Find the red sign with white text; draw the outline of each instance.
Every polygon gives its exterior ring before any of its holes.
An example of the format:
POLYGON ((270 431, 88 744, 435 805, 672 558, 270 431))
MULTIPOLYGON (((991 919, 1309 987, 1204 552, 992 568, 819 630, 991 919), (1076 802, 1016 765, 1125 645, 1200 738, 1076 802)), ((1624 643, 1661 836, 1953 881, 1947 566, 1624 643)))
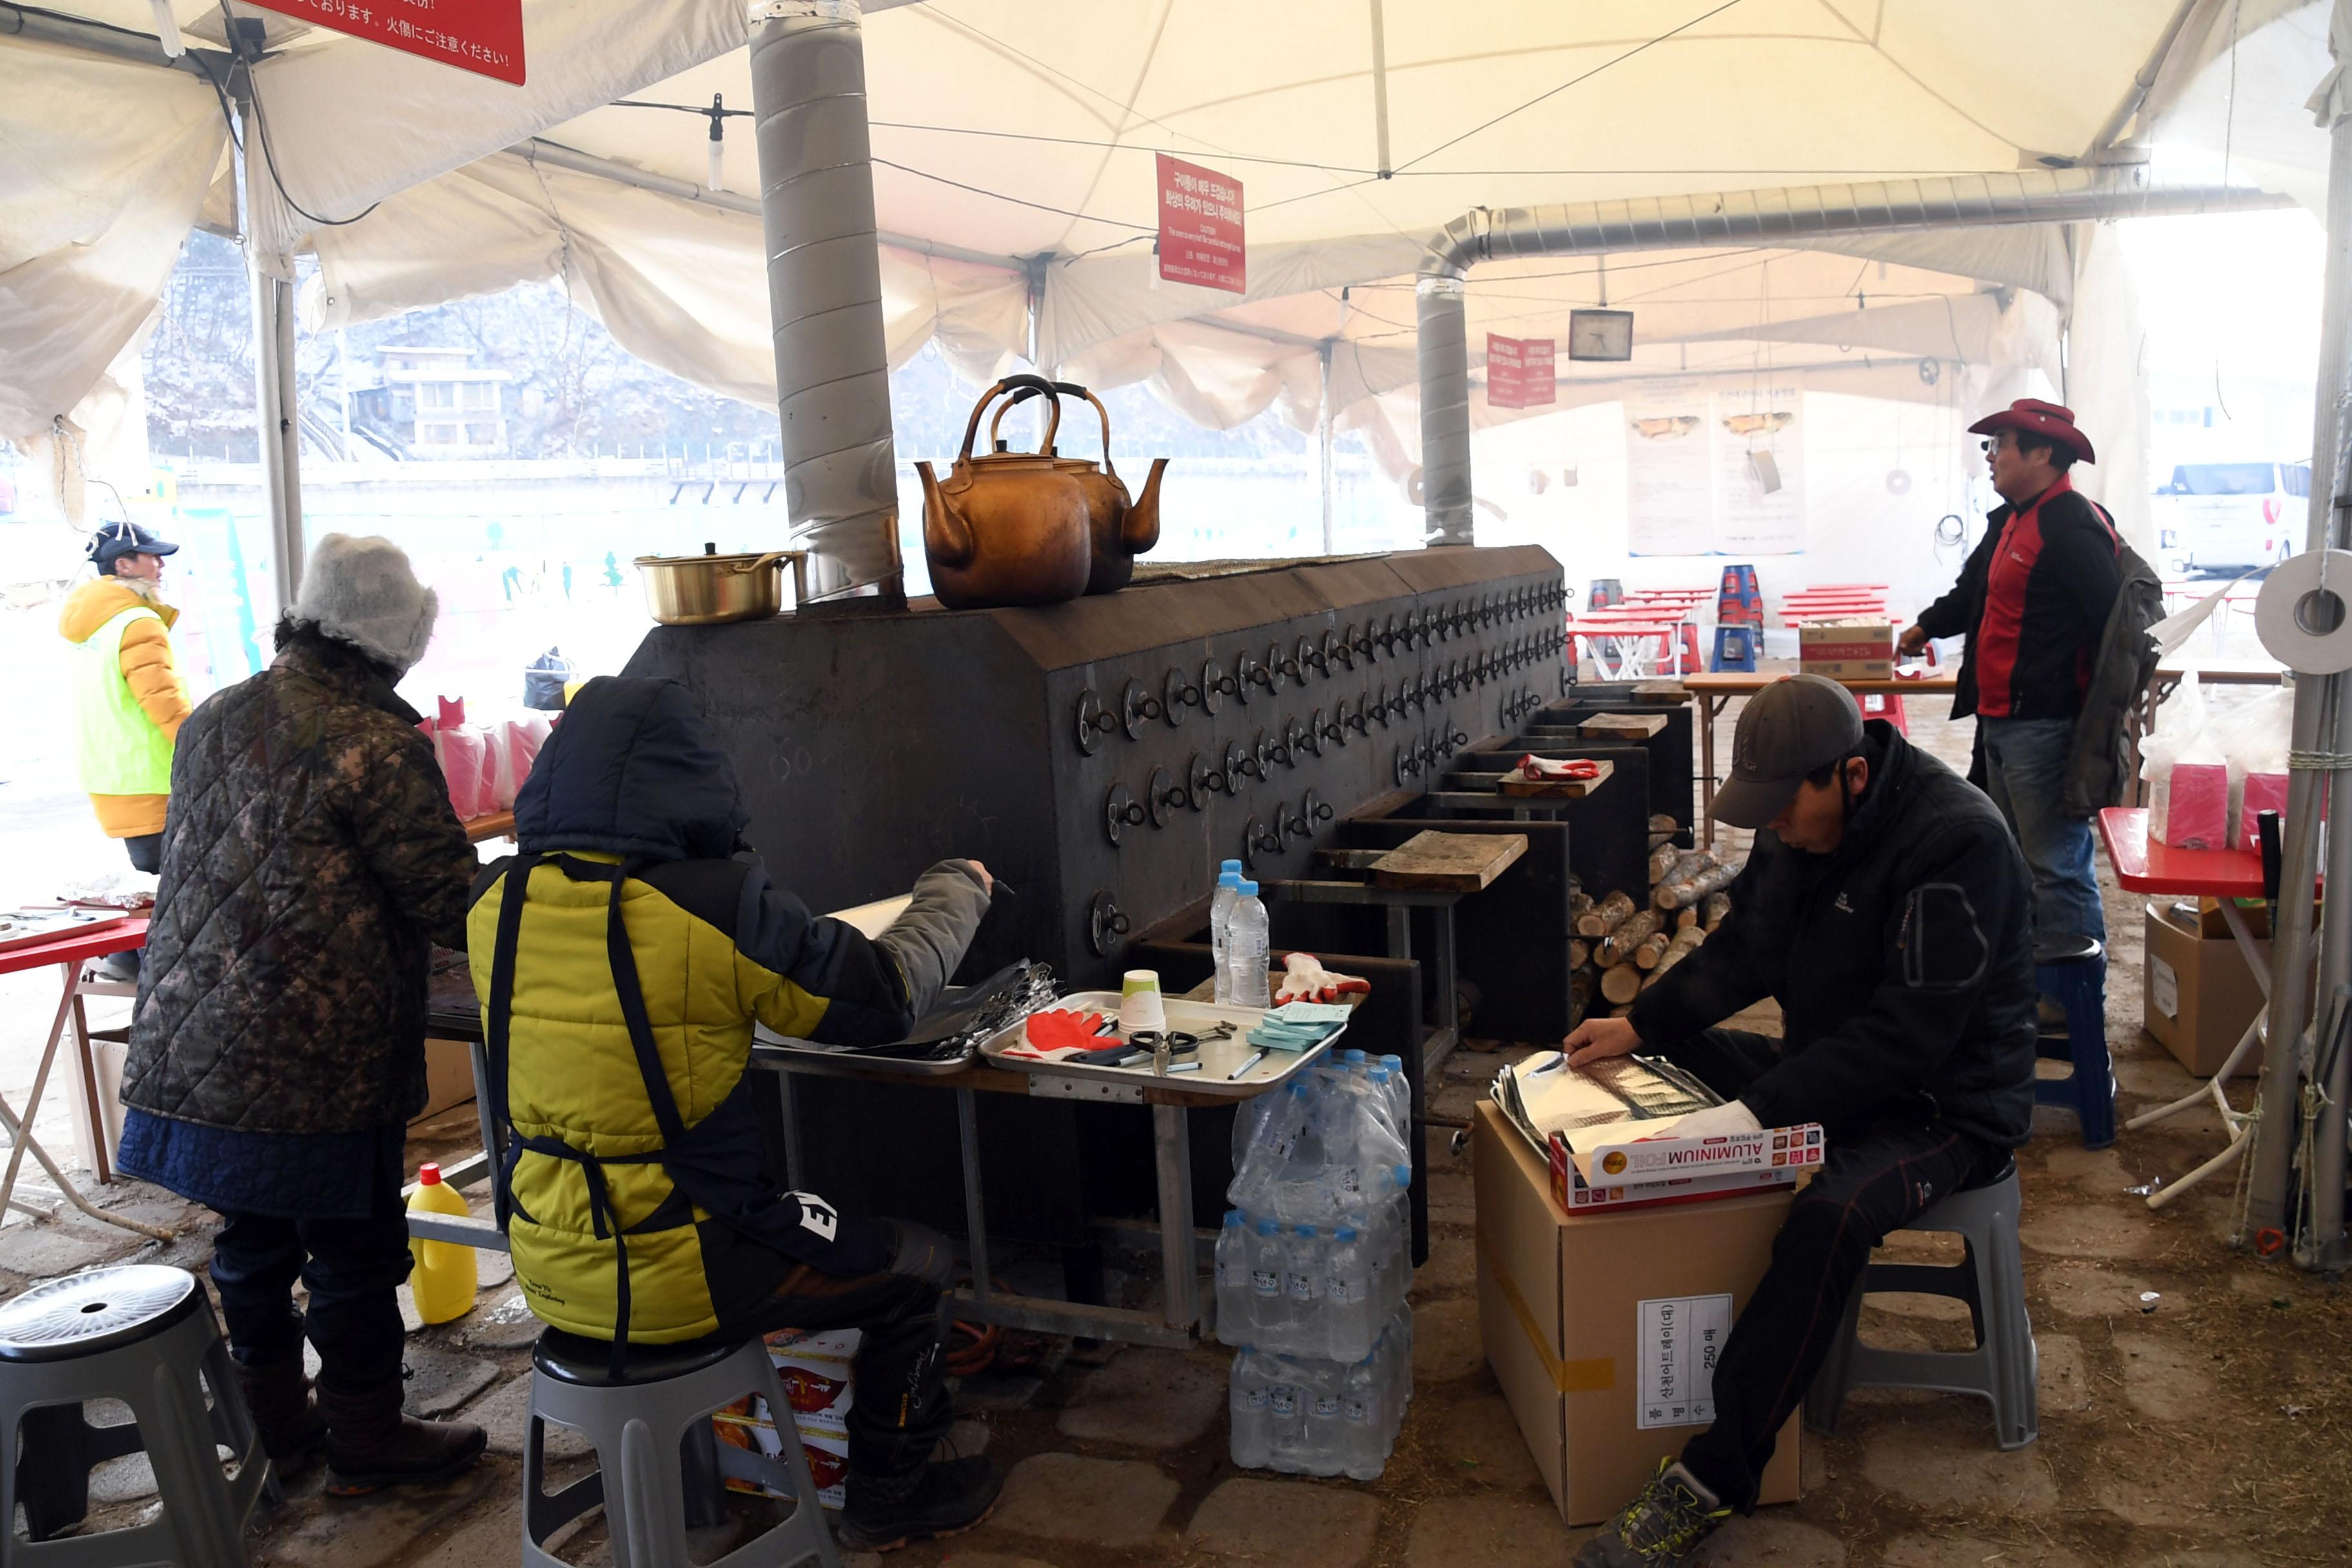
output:
POLYGON ((525 81, 522 0, 252 0, 259 7, 417 56, 518 85, 525 81))
POLYGON ((1160 279, 1246 293, 1243 192, 1240 183, 1227 176, 1163 153, 1157 155, 1160 228, 1158 257, 1160 279))
POLYGON ((1487 334, 1486 384, 1488 404, 1494 407, 1520 408, 1556 403, 1555 340, 1519 340, 1491 333, 1487 334))

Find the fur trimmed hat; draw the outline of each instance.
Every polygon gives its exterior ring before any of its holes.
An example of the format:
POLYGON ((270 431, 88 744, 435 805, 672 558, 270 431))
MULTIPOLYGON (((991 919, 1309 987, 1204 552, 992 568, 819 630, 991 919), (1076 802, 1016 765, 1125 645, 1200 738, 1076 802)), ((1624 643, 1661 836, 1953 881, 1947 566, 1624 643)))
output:
POLYGON ((343 641, 404 673, 422 658, 430 640, 438 609, 437 595, 416 579, 404 551, 383 536, 351 536, 338 532, 325 535, 312 543, 296 603, 289 613, 296 621, 314 621, 323 635, 343 641))

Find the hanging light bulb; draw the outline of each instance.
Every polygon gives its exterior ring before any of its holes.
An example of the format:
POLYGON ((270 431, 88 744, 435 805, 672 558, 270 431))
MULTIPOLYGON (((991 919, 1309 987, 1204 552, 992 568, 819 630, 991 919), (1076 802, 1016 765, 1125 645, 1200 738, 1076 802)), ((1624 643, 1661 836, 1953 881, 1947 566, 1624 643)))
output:
POLYGON ((724 118, 723 95, 714 93, 712 108, 709 112, 709 122, 707 188, 714 193, 724 189, 724 118))
POLYGON ((163 51, 167 57, 176 59, 184 56, 187 50, 173 9, 172 0, 150 0, 156 30, 163 51))

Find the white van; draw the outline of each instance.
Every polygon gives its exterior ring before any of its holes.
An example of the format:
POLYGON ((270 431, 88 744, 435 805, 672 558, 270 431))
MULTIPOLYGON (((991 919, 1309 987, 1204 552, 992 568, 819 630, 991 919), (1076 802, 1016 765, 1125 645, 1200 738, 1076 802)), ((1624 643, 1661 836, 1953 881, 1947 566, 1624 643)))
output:
POLYGON ((2173 468, 2170 481, 2157 488, 2152 510, 2158 548, 2158 570, 2168 577, 2249 570, 2271 565, 2294 552, 2306 530, 2310 464, 2247 461, 2181 464, 2173 468))

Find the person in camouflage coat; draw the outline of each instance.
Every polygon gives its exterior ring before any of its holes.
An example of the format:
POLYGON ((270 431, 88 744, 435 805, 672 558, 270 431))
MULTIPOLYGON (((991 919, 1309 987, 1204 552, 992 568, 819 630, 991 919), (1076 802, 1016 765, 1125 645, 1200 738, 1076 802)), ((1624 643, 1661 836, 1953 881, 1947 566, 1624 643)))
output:
POLYGON ((402 1194, 405 1122, 426 1103, 425 1000, 431 942, 462 945, 471 882, 478 867, 417 715, 393 689, 427 644, 438 603, 388 541, 331 535, 318 542, 296 605, 277 629, 278 657, 268 669, 205 700, 184 722, 175 752, 155 915, 148 936, 124 1076, 121 1168, 221 1212, 213 1267, 237 1371, 273 1460, 298 1470, 323 1446, 336 1492, 436 1479, 471 1463, 485 1444, 479 1427, 418 1422, 403 1416, 403 1329, 395 1292, 411 1267, 402 1194), (321 1356, 315 1405, 302 1367, 305 1333, 321 1356), (310 1289, 307 1315, 291 1304, 297 1278, 310 1289))

